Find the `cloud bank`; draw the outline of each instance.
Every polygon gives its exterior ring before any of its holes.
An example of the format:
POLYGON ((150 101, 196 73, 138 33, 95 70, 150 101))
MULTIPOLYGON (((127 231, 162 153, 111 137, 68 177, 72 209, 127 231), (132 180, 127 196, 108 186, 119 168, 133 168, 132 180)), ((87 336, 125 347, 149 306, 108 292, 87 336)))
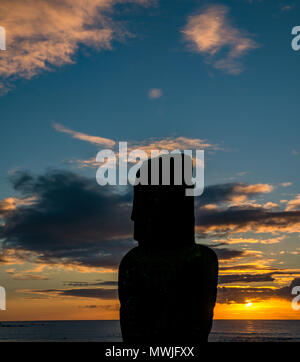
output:
MULTIPOLYGON (((84 177, 72 172, 53 170, 39 176, 34 176, 27 172, 17 172, 10 179, 16 192, 20 194, 19 202, 13 206, 7 201, 2 202, 2 225, 0 225, 0 236, 3 248, 0 254, 0 263, 6 265, 21 264, 28 261, 46 265, 58 265, 66 267, 114 269, 119 265, 122 255, 135 245, 132 239, 132 223, 130 219, 132 200, 132 191, 122 194, 113 192, 112 188, 99 186, 94 179, 84 177)), ((271 211, 262 207, 250 207, 247 203, 249 197, 270 192, 272 186, 265 184, 249 185, 238 183, 234 184, 215 185, 207 187, 203 195, 196 200, 196 227, 198 238, 207 238, 220 234, 223 238, 213 245, 221 261, 260 256, 255 251, 232 249, 227 244, 252 243, 269 243, 280 242, 281 238, 277 235, 270 239, 250 239, 236 238, 224 239, 224 235, 251 230, 255 232, 300 232, 300 211, 271 211), (246 206, 230 206, 231 199, 247 196, 246 206), (204 208, 208 204, 214 204, 216 208, 210 209, 204 208)))
POLYGON ((15 189, 25 197, 30 195, 35 197, 35 202, 28 205, 21 205, 14 209, 5 209, 4 224, 0 228, 0 238, 4 239, 0 260, 3 264, 22 263, 24 260, 47 264, 59 264, 97 268, 115 268, 124 253, 135 244, 131 239, 132 231, 132 224, 130 220, 131 204, 131 194, 122 195, 110 192, 107 188, 99 187, 95 180, 64 171, 52 171, 44 175, 35 177, 26 172, 15 173, 11 180, 15 189))

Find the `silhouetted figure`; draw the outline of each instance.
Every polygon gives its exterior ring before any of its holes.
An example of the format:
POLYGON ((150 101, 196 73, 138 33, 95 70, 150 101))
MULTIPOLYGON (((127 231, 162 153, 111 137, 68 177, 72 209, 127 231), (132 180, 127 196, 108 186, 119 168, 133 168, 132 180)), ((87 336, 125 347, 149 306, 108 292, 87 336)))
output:
MULTIPOLYGON (((134 239, 138 241, 138 246, 128 252, 122 260, 119 269, 119 280, 120 318, 123 341, 134 343, 170 343, 174 342, 187 343, 193 343, 206 342, 212 326, 213 310, 216 298, 218 271, 218 261, 215 253, 210 248, 195 244, 194 233, 194 197, 184 195, 188 185, 174 185, 174 178, 171 177, 171 185, 162 185, 161 176, 158 185, 134 185, 134 196, 132 216, 134 223, 134 239)), ((148 167, 150 180, 152 159, 144 163, 142 167, 148 167)), ((174 169, 174 163, 171 163, 170 174, 174 169)), ((183 160, 183 155, 177 155, 183 160)))

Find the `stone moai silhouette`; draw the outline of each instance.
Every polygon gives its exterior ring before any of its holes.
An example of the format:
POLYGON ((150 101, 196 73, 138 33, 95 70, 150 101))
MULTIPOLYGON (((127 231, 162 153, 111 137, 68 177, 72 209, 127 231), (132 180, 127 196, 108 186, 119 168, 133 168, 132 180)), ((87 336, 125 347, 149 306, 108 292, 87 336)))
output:
POLYGON ((138 179, 145 168, 148 173, 149 185, 139 184, 134 185, 134 196, 132 216, 134 223, 134 239, 138 242, 138 246, 129 251, 122 260, 119 267, 119 281, 118 287, 120 303, 120 319, 123 341, 133 343, 170 343, 174 342, 187 343, 193 343, 206 342, 212 326, 213 312, 216 299, 218 272, 218 261, 215 252, 209 248, 195 243, 194 196, 186 196, 186 188, 191 187, 191 182, 187 182, 183 172, 185 163, 192 160, 181 154, 160 156, 159 169, 160 173, 159 180, 156 185, 150 184, 153 159, 145 161, 137 175, 138 179), (170 166, 168 170, 170 174, 170 185, 163 184, 161 175, 163 161, 169 158, 170 166), (175 165, 179 157, 182 164, 181 174, 182 178, 181 185, 175 182, 175 165))

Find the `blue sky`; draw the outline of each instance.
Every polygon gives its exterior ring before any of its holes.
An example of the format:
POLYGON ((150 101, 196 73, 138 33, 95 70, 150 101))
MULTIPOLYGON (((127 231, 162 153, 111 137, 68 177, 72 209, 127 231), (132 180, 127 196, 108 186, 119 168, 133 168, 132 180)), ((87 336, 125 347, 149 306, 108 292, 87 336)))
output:
MULTIPOLYGON (((50 72, 44 72, 30 80, 16 80, 14 89, 0 98, 1 116, 1 144, 3 157, 1 175, 3 179, 11 168, 18 167, 40 170, 48 166, 59 166, 61 161, 89 154, 91 157, 94 151, 87 145, 69 140, 53 131, 50 123, 54 121, 76 130, 117 140, 139 140, 151 137, 164 137, 178 135, 201 138, 222 145, 229 153, 220 153, 210 161, 217 172, 211 172, 211 182, 218 182, 218 178, 231 177, 237 172, 249 171, 250 180, 282 182, 287 180, 297 181, 299 160, 291 153, 298 150, 298 121, 297 96, 299 92, 299 54, 291 49, 291 28, 298 22, 296 9, 282 11, 285 2, 254 1, 251 5, 246 1, 227 1, 230 21, 234 26, 247 32, 260 45, 241 58, 244 69, 240 75, 232 75, 214 68, 205 62, 204 56, 188 50, 181 31, 187 23, 187 17, 201 11, 203 2, 195 1, 163 1, 152 7, 145 8, 135 7, 132 12, 120 11, 119 18, 127 22, 133 37, 125 39, 122 43, 114 41, 111 50, 97 51, 83 46, 74 56, 75 64, 56 67, 50 72), (146 96, 150 88, 160 88, 164 94, 161 98, 152 100, 146 96)), ((208 163, 207 168, 208 177, 210 168, 208 163)), ((7 188, 2 180, 2 188, 7 188)))

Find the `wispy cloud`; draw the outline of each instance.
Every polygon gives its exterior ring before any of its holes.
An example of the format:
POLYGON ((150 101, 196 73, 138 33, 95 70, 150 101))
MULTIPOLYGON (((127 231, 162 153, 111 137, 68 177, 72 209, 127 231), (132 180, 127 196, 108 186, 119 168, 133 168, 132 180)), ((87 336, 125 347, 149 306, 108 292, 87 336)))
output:
POLYGON ((68 134, 72 136, 73 138, 88 142, 93 144, 105 146, 109 147, 113 147, 115 145, 115 141, 105 138, 96 136, 92 136, 87 134, 71 130, 57 123, 53 123, 53 126, 56 131, 68 134))
POLYGON ((142 141, 137 142, 131 142, 132 149, 138 148, 143 150, 147 152, 147 153, 154 149, 161 150, 166 150, 171 151, 177 149, 183 150, 186 149, 205 149, 218 150, 219 148, 218 146, 211 143, 203 139, 196 138, 192 138, 181 136, 177 137, 168 137, 160 139, 149 138, 142 141))
POLYGON ((300 210, 300 194, 298 194, 295 199, 288 201, 286 207, 286 211, 296 210, 300 210))
POLYGON ((93 298, 107 300, 116 299, 117 297, 117 290, 115 289, 97 288, 93 289, 56 289, 34 290, 24 290, 21 292, 26 293, 34 293, 51 296, 66 296, 70 297, 89 298, 93 298))
POLYGON ((216 68, 231 74, 239 74, 243 69, 240 59, 249 51, 258 47, 258 44, 245 32, 233 26, 231 23, 228 15, 229 11, 228 7, 221 5, 213 5, 206 8, 201 12, 189 17, 187 24, 182 31, 190 49, 193 51, 204 55, 207 62, 212 64, 216 68), (222 53, 228 49, 227 54, 222 53))
MULTIPOLYGON (((215 151, 220 149, 218 145, 211 144, 205 140, 196 138, 190 138, 181 136, 179 137, 168 137, 161 139, 155 139, 151 138, 140 141, 128 141, 128 153, 134 150, 144 151, 149 158, 151 155, 151 151, 155 150, 160 151, 168 151, 170 152, 174 150, 193 150, 198 149, 215 151)), ((69 162, 77 164, 81 168, 92 167, 99 167, 99 162, 96 161, 96 157, 93 157, 89 159, 79 159, 69 162)), ((120 157, 116 149, 116 158, 120 157)))
POLYGON ((16 208, 22 205, 29 205, 33 204, 36 200, 36 198, 34 197, 24 198, 20 199, 15 197, 8 197, 8 198, 1 200, 0 201, 0 217, 2 217, 6 214, 15 210, 16 210, 16 208))
POLYGON ((273 209, 279 207, 279 206, 278 204, 271 201, 270 201, 266 203, 262 206, 266 209, 273 209))
POLYGON ((220 243, 221 242, 223 242, 227 244, 272 244, 279 243, 284 237, 285 236, 281 236, 279 237, 266 239, 250 238, 239 238, 219 239, 213 241, 220 243))
MULTIPOLYGON (((261 286, 248 286, 250 285, 240 286, 233 285, 225 286, 220 286, 218 289, 218 295, 217 302, 229 304, 234 303, 240 303, 244 304, 247 300, 258 302, 273 299, 291 300, 291 292, 293 287, 299 285, 300 278, 292 278, 290 284, 282 287, 270 286, 263 287, 261 286)), ((84 288, 86 289, 32 289, 18 290, 18 292, 43 296, 47 298, 62 298, 66 297, 85 298, 83 299, 89 298, 101 300, 111 300, 116 303, 112 305, 100 305, 99 308, 106 308, 114 310, 119 310, 119 305, 117 299, 117 289, 93 288, 95 289, 84 288)), ((239 275, 228 275, 220 276, 220 284, 243 283, 253 283, 270 282, 274 281, 274 277, 272 273, 251 275, 249 274, 239 275)), ((90 308, 96 308, 96 305, 87 305, 81 307, 90 308)))
POLYGON ((150 89, 148 93, 148 97, 151 99, 155 99, 160 98, 163 94, 162 90, 157 88, 152 88, 154 89, 150 89))
POLYGON ((248 185, 242 184, 238 184, 234 187, 234 191, 239 194, 249 195, 253 194, 266 193, 270 193, 272 190, 273 192, 273 186, 268 184, 258 184, 248 185))
MULTIPOLYGON (((146 152, 149 158, 151 151, 156 150, 161 151, 165 150, 169 152, 175 150, 193 150, 197 149, 214 151, 221 150, 219 146, 211 143, 204 139, 196 138, 192 138, 181 136, 178 137, 150 138, 139 141, 128 140, 128 152, 135 150, 140 150, 146 152)), ((117 142, 113 140, 97 136, 89 135, 88 134, 72 130, 58 123, 53 123, 54 129, 59 132, 69 134, 73 138, 85 141, 97 146, 101 145, 110 148, 117 148, 117 142)), ((90 158, 92 159, 71 161, 73 164, 74 162, 81 167, 98 167, 100 163, 96 162, 96 157, 90 158)), ((116 157, 118 157, 118 150, 116 150, 116 157)))
POLYGON ((280 184, 280 186, 285 187, 287 187, 292 186, 292 182, 284 182, 280 184))
POLYGON ((7 272, 10 276, 11 274, 12 279, 17 280, 21 280, 25 281, 30 280, 49 280, 49 279, 46 275, 36 274, 31 274, 23 271, 21 272, 17 272, 13 269, 10 269, 6 270, 6 274, 7 272))
MULTIPOLYGON (((246 300, 259 301, 263 301, 271 298, 284 299, 291 301, 291 292, 293 287, 299 284, 299 278, 295 278, 290 284, 289 286, 285 286, 281 288, 271 287, 248 287, 250 286, 243 287, 218 287, 218 296, 217 303, 245 303, 246 300)), ((267 276, 263 276, 262 279, 267 279, 267 276)))
POLYGON ((282 6, 281 9, 281 10, 285 12, 286 11, 290 11, 295 7, 291 5, 284 5, 286 6, 282 6))
POLYGON ((50 0, 0 0, 0 24, 6 29, 7 37, 7 51, 0 53, 0 76, 4 78, 19 77, 30 78, 42 71, 49 70, 54 66, 60 66, 74 62, 74 56, 80 45, 101 49, 112 49, 112 40, 119 40, 129 35, 129 33, 122 24, 113 19, 114 6, 119 3, 147 4, 150 0, 50 0))

